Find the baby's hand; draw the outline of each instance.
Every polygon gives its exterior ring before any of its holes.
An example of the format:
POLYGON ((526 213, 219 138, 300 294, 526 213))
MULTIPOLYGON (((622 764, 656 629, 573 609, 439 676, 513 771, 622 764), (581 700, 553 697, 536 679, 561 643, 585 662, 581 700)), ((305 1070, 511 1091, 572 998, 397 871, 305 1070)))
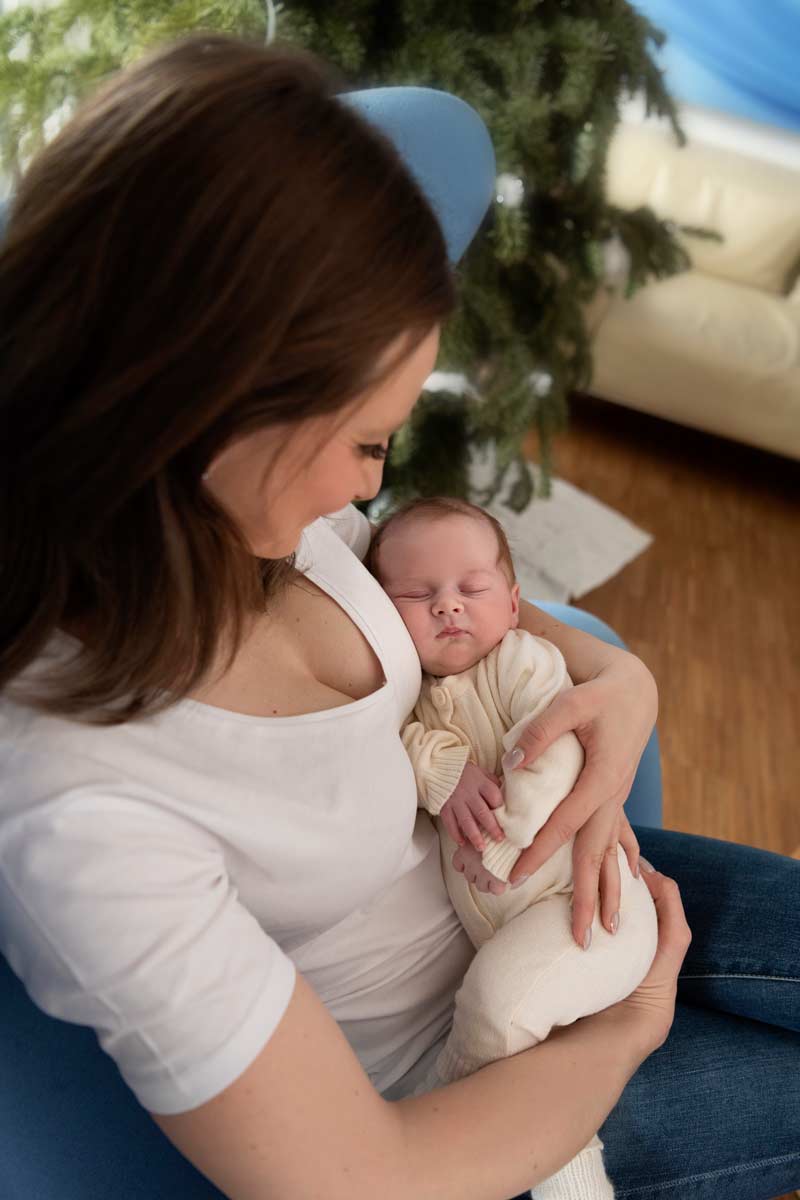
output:
POLYGON ((500 895, 504 893, 508 886, 506 882, 499 879, 483 866, 480 852, 476 850, 471 846, 462 846, 457 849, 453 855, 452 864, 456 871, 463 873, 466 879, 482 892, 500 895))
POLYGON ((456 787, 440 811, 439 815, 452 839, 461 847, 467 839, 476 850, 484 851, 485 845, 479 825, 496 840, 503 841, 506 835, 491 811, 504 802, 499 779, 472 763, 467 762, 456 787))

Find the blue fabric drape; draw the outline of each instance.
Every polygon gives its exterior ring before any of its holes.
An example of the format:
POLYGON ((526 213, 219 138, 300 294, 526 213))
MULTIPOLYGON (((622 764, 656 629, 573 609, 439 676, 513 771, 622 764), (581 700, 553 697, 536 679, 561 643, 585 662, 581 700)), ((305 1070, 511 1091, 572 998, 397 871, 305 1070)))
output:
POLYGON ((710 107, 800 132, 800 0, 634 0, 634 7, 668 35, 668 41, 656 57, 666 74, 666 84, 677 100, 710 107))

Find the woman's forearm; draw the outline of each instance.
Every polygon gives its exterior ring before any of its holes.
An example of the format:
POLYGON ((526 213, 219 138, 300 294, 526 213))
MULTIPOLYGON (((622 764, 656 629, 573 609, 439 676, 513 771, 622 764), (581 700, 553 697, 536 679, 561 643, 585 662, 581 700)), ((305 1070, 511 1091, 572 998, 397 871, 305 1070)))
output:
POLYGON ((492 1064, 469 1077, 423 1096, 396 1101, 405 1146, 405 1177, 397 1195, 413 1195, 416 1200, 506 1200, 548 1178, 583 1149, 613 1109, 629 1079, 650 1051, 649 1035, 630 1013, 613 1007, 563 1028, 556 1028, 547 1040, 530 1050, 492 1064))
POLYGON ((553 1174, 587 1144, 616 1103, 627 1081, 654 1046, 649 1012, 623 1002, 553 1033, 541 1044, 425 1096, 390 1103, 375 1090, 342 1031, 299 971, 291 1000, 276 1030, 250 1065, 220 1093, 189 1111, 152 1116, 177 1149, 230 1200, 303 1200, 319 1196, 341 1200, 505 1200, 553 1174))
POLYGON ((589 634, 559 621, 528 602, 519 600, 519 628, 546 639, 555 644, 564 656, 570 676, 576 684, 595 677, 601 669, 617 658, 628 653, 589 634))

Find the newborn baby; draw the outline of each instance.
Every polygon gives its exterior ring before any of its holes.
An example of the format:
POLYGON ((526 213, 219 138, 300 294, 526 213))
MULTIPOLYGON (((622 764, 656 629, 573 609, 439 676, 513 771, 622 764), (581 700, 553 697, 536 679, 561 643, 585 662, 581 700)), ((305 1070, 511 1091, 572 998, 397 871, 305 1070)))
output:
MULTIPOLYGON (((564 734, 527 767, 506 772, 501 761, 526 725, 572 684, 561 652, 549 641, 519 629, 519 588, 506 538, 499 523, 477 506, 441 496, 408 503, 378 526, 365 562, 396 606, 416 646, 424 673, 420 696, 401 733, 414 768, 420 804, 434 817, 440 840, 444 878, 454 906, 477 952, 456 996, 452 1030, 423 1091, 471 1073, 490 1062, 538 1044, 556 1027, 603 1009, 628 996, 647 974, 656 952, 658 932, 654 903, 644 880, 633 878, 624 850, 618 846, 621 892, 617 933, 608 933, 595 913, 590 950, 578 948, 571 933, 572 838, 535 873, 512 888, 507 882, 516 860, 572 788, 583 766, 583 750, 574 733, 564 734), (502 779, 502 798, 491 784, 502 779)), ((602 1162, 602 1143, 596 1135, 576 1158, 531 1193, 540 1200, 607 1200, 615 1194, 602 1162)))

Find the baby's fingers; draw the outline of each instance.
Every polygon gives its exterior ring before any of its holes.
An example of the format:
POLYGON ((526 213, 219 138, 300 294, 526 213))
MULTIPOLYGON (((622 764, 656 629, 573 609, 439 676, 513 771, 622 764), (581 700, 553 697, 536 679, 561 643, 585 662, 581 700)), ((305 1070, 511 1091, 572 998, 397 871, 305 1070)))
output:
POLYGON ((440 818, 452 840, 459 846, 463 845, 465 840, 462 834, 456 817, 451 804, 447 802, 439 814, 440 818))
POLYGON ((505 832, 488 806, 483 806, 478 810, 473 809, 473 813, 477 818, 482 828, 496 841, 501 841, 505 839, 505 832))
POLYGON ((477 824, 470 813, 466 812, 461 816, 460 823, 461 831, 472 846, 477 850, 482 852, 485 848, 485 843, 477 824))
POLYGON ((501 789, 501 781, 495 776, 489 774, 488 781, 480 788, 480 795, 489 807, 493 809, 501 806, 504 802, 504 795, 501 789))

